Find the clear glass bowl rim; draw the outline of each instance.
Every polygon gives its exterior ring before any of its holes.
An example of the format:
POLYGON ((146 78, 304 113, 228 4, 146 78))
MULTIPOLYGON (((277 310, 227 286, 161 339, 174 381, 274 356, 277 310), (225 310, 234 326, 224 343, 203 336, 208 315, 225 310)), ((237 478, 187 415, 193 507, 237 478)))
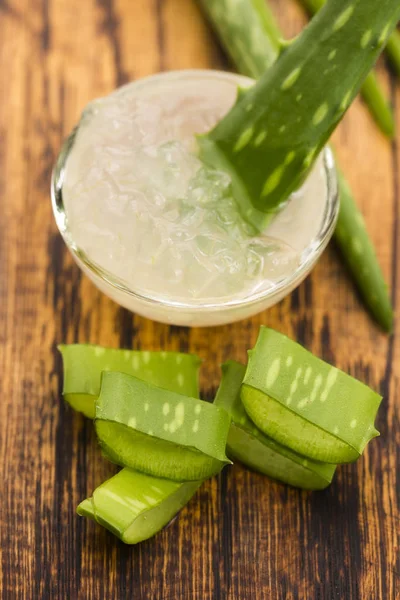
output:
MULTIPOLYGON (((335 228, 339 212, 339 202, 338 181, 333 152, 328 145, 323 151, 322 155, 327 185, 327 199, 321 229, 319 233, 302 253, 302 260, 298 267, 289 276, 284 278, 268 289, 240 299, 228 300, 224 299, 220 302, 189 303, 178 300, 165 300, 130 288, 122 281, 90 259, 83 250, 76 246, 68 229, 66 212, 63 201, 62 188, 66 161, 73 146, 74 140, 79 127, 79 122, 64 142, 56 161, 51 178, 51 199, 54 217, 58 228, 68 248, 78 264, 82 263, 93 275, 95 279, 99 278, 117 291, 125 293, 140 302, 156 305, 164 308, 181 309, 190 312, 216 311, 248 307, 266 300, 276 295, 282 297, 286 288, 289 294, 305 277, 311 270, 327 245, 335 228)), ((122 86, 119 90, 129 86, 145 83, 150 80, 175 77, 179 78, 190 77, 234 77, 245 85, 253 84, 255 80, 233 73, 207 69, 189 69, 191 70, 169 71, 145 77, 122 86)))

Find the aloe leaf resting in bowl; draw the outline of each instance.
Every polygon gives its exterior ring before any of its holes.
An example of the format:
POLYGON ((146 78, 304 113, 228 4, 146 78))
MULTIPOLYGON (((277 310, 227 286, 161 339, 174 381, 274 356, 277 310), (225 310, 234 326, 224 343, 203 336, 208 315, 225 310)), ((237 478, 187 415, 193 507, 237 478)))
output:
MULTIPOLYGON (((282 36, 266 3, 252 0, 239 0, 233 4, 224 0, 201 0, 201 3, 234 62, 242 73, 258 78, 277 61, 281 61, 280 52, 285 52, 286 45, 281 44, 282 36)), ((341 201, 341 206, 335 235, 338 245, 367 306, 378 323, 387 331, 391 331, 393 324, 393 312, 387 287, 372 243, 369 237, 361 214, 357 207, 349 186, 341 174, 339 178, 341 201)), ((329 78, 329 70, 336 66, 336 55, 332 49, 322 73, 329 78)), ((349 34, 361 39, 362 35, 353 31, 349 34)), ((322 85, 328 84, 328 81, 318 76, 322 85)))

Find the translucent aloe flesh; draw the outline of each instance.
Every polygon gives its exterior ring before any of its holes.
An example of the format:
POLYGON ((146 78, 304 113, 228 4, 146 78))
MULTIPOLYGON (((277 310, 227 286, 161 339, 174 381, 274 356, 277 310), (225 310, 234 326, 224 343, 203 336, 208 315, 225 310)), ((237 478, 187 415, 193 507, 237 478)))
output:
POLYGON ((373 425, 381 400, 380 396, 365 385, 314 356, 303 347, 278 332, 262 327, 255 348, 249 352, 249 361, 241 392, 241 398, 246 411, 253 422, 267 435, 298 453, 320 461, 331 463, 352 462, 360 456, 368 442, 379 434, 373 425))
POLYGON ((378 3, 365 0, 329 0, 312 21, 294 41, 287 46, 279 58, 244 95, 240 96, 235 106, 208 134, 198 137, 204 158, 231 170, 236 182, 236 193, 245 214, 252 219, 252 208, 266 213, 275 211, 301 183, 308 174, 318 155, 347 110, 387 41, 400 16, 399 0, 382 0, 378 3))
POLYGON ((192 482, 181 484, 165 479, 155 478, 139 472, 126 468, 98 487, 94 492, 92 497, 85 500, 79 505, 77 510, 78 514, 92 519, 116 535, 124 542, 128 544, 135 544, 151 537, 167 525, 177 513, 190 499, 199 487, 202 482, 192 482))
POLYGON ((233 459, 237 459, 245 465, 272 478, 296 487, 311 490, 317 490, 326 488, 332 480, 336 467, 335 465, 317 462, 300 455, 281 445, 263 434, 248 417, 246 413, 240 398, 240 390, 246 371, 246 367, 234 361, 230 361, 222 366, 222 380, 215 400, 215 404, 224 408, 231 416, 232 421, 227 442, 227 453, 233 459))
POLYGON ((101 375, 102 371, 117 371, 129 374, 159 386, 185 395, 198 397, 198 374, 201 361, 197 356, 174 352, 156 352, 113 349, 95 345, 75 344, 58 346, 63 358, 64 375, 63 396, 73 409, 82 413, 86 416, 93 419, 95 415, 95 401, 100 391, 101 375))
MULTIPOLYGON (((385 50, 388 57, 393 66, 396 70, 399 75, 400 73, 400 34, 396 29, 390 36, 387 43, 385 50)), ((315 15, 324 5, 326 0, 300 0, 307 10, 311 15, 315 15)))
MULTIPOLYGON (((279 58, 280 36, 273 18, 264 0, 256 2, 252 0, 201 0, 201 3, 216 29, 223 43, 237 67, 244 74, 258 79, 279 58)), ((386 284, 372 243, 365 228, 360 228, 363 219, 354 199, 349 186, 341 174, 339 180, 341 201, 338 224, 335 234, 336 240, 351 271, 354 280, 372 314, 380 325, 387 331, 391 331, 393 324, 393 312, 386 284)), ((252 218, 257 221, 260 228, 267 223, 271 216, 265 216, 253 207, 248 207, 252 218)), ((390 39, 396 39, 392 43, 394 53, 398 50, 400 58, 400 44, 395 44, 399 33, 395 31, 390 39)), ((254 145, 267 137, 261 130, 254 138, 254 145)), ((243 193, 238 182, 239 193, 243 193)), ((286 123, 282 122, 281 127, 286 127, 286 123)), ((333 56, 334 50, 329 55, 333 56)))
POLYGON ((95 426, 99 441, 106 456, 117 464, 130 467, 157 477, 163 477, 179 481, 190 481, 204 479, 218 473, 225 464, 230 463, 225 454, 226 441, 230 424, 230 419, 226 411, 212 404, 166 390, 123 373, 107 372, 103 374, 100 394, 96 404, 95 426))

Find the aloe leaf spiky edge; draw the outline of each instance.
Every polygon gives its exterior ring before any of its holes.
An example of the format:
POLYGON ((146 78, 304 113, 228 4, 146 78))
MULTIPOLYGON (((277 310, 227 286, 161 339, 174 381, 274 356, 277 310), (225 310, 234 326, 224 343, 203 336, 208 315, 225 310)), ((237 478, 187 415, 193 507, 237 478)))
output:
MULTIPOLYGON (((236 66, 243 74, 256 78, 260 76, 267 68, 271 67, 278 57, 277 43, 280 37, 275 21, 266 4, 249 0, 237 1, 233 4, 224 0, 201 0, 202 7, 219 35, 223 44, 236 66), (266 22, 272 23, 269 28, 264 27, 266 22)), ((384 330, 391 331, 393 324, 393 313, 386 284, 373 247, 366 230, 359 236, 357 245, 351 243, 353 232, 358 230, 360 222, 363 222, 363 217, 357 206, 344 176, 340 174, 339 180, 341 203, 338 223, 341 229, 335 231, 335 238, 350 269, 354 280, 372 314, 384 330), (381 299, 378 303, 369 300, 376 295, 381 299), (360 252, 359 243, 364 243, 360 252)))
MULTIPOLYGON (((400 76, 400 34, 396 29, 389 38, 386 46, 385 51, 392 65, 395 69, 398 75, 400 76)), ((315 15, 323 6, 326 0, 299 0, 303 5, 310 15, 315 15)))

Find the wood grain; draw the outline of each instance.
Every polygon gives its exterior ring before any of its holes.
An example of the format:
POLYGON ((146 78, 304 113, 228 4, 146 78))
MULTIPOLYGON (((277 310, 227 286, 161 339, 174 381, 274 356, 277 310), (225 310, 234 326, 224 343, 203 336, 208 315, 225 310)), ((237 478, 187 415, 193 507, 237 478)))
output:
MULTIPOLYGON (((78 272, 53 223, 49 198, 50 171, 64 137, 73 126, 86 102, 126 81, 165 69, 200 67, 228 68, 227 62, 193 0, 0 0, 0 394, 0 471, 3 483, 0 489, 0 588, 4 599, 116 599, 153 600, 400 599, 400 429, 399 408, 400 352, 399 315, 393 338, 381 334, 364 311, 334 247, 330 247, 310 277, 291 296, 267 312, 233 326, 201 330, 170 327, 154 323, 120 309, 100 293, 78 272), (99 455, 91 424, 67 408, 61 401, 61 363, 55 347, 60 342, 91 342, 118 347, 181 349, 199 353, 205 360, 202 376, 203 397, 211 399, 219 382, 219 364, 228 357, 243 360, 254 341, 260 324, 267 324, 299 340, 316 353, 383 391, 385 399, 377 422, 382 436, 371 444, 363 460, 340 469, 334 484, 325 492, 310 494, 283 487, 237 465, 205 484, 175 522, 155 538, 130 549, 102 529, 76 516, 75 508, 113 469, 99 455)), ((379 133, 358 100, 335 136, 341 160, 363 210, 391 288, 394 305, 400 304, 400 149, 398 139, 390 145, 379 133)), ((305 21, 301 11, 292 0, 274 0, 273 6, 286 34, 295 34, 305 21)), ((379 74, 394 103, 400 131, 400 89, 382 61, 379 74)))

